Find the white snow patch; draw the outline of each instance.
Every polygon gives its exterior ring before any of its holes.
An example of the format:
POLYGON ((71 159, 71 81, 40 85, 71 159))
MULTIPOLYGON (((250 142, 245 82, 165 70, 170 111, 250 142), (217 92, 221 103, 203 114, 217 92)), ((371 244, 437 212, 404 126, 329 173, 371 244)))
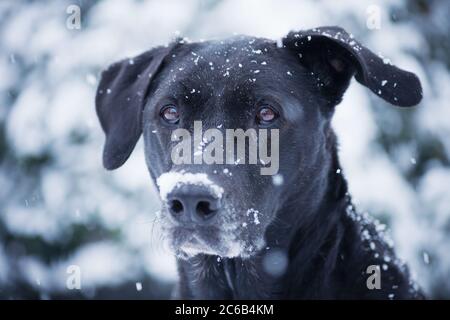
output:
POLYGON ((261 224, 260 223, 259 216, 258 216, 260 212, 258 210, 251 208, 247 210, 246 215, 249 216, 249 215, 253 215, 253 221, 255 225, 261 224))
POLYGON ((423 259, 425 263, 425 264, 429 264, 430 263, 429 256, 427 252, 423 252, 423 259))
POLYGON ((224 190, 219 186, 214 183, 209 179, 207 174, 203 173, 191 173, 182 171, 180 172, 168 172, 163 174, 157 178, 157 184, 159 187, 161 200, 165 201, 167 199, 167 195, 177 187, 184 185, 195 185, 206 186, 209 190, 213 192, 214 196, 220 199, 222 197, 224 190))
POLYGON ((136 290, 138 291, 142 291, 142 283, 140 282, 136 282, 136 290))
POLYGON ((284 181, 284 177, 280 174, 277 174, 272 176, 272 183, 276 186, 280 186, 282 185, 284 181))

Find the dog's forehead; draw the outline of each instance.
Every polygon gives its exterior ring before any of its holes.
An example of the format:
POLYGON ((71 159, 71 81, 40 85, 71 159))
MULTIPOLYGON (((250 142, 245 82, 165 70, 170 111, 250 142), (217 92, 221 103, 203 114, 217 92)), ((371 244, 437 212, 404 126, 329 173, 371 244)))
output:
POLYGON ((181 84, 189 88, 197 90, 201 88, 206 89, 210 88, 220 89, 220 84, 229 86, 230 84, 239 85, 243 87, 255 86, 257 81, 264 81, 264 74, 272 74, 281 68, 276 67, 281 64, 280 54, 277 49, 276 42, 267 39, 243 36, 239 36, 224 40, 209 41, 197 43, 189 43, 178 46, 168 58, 168 67, 165 71, 166 75, 165 79, 166 85, 172 87, 181 84))
POLYGON ((195 58, 195 53, 200 58, 196 59, 190 59, 191 61, 206 62, 211 66, 209 62, 213 62, 219 70, 233 67, 236 63, 236 67, 239 67, 239 63, 252 62, 252 63, 263 62, 263 58, 269 58, 276 48, 276 44, 274 41, 262 38, 243 36, 239 36, 223 40, 216 40, 193 44, 191 53, 195 58))

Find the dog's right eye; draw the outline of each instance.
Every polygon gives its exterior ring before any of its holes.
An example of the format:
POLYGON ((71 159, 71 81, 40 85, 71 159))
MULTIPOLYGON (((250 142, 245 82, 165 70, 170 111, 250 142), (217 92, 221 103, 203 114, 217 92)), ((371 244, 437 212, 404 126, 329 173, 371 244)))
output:
POLYGON ((256 116, 256 120, 259 125, 268 125, 274 121, 275 121, 278 116, 278 114, 271 106, 266 104, 267 105, 262 105, 259 109, 256 116))
POLYGON ((160 115, 162 119, 166 122, 170 124, 177 124, 179 121, 180 115, 178 110, 176 106, 172 105, 165 105, 161 110, 160 115))

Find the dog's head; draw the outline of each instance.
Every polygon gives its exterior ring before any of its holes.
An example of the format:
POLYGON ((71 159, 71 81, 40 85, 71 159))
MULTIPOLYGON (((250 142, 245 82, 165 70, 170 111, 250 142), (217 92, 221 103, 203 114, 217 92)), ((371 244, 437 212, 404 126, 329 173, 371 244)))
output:
POLYGON ((106 139, 103 157, 104 166, 108 169, 117 169, 127 160, 139 138, 143 133, 147 163, 152 178, 159 188, 163 205, 160 219, 174 248, 180 255, 191 256, 199 253, 216 254, 228 257, 249 257, 264 247, 264 235, 269 224, 290 223, 275 214, 296 190, 296 197, 303 198, 306 213, 327 185, 328 171, 323 169, 330 160, 330 120, 335 107, 340 101, 352 77, 380 97, 397 106, 408 107, 419 103, 422 94, 420 83, 415 75, 397 68, 363 46, 341 28, 325 27, 289 34, 279 42, 259 38, 237 37, 226 40, 195 43, 177 41, 166 47, 158 47, 135 58, 121 61, 110 66, 102 75, 96 98, 96 108, 106 139), (244 154, 233 143, 240 139, 227 134, 229 129, 241 129, 244 134, 244 154), (256 152, 256 161, 251 162, 252 152, 256 152), (249 146, 256 141, 256 150, 249 146), (264 144, 268 153, 261 153, 264 144))

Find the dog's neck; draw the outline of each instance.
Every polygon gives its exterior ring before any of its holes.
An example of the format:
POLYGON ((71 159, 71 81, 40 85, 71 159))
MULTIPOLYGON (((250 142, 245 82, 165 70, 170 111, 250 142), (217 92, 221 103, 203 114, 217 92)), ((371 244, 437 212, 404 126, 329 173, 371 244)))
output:
MULTIPOLYGON (((316 203, 311 204, 304 190, 292 193, 284 202, 284 206, 278 210, 277 215, 285 223, 269 226, 266 232, 266 247, 256 256, 244 259, 240 258, 223 259, 209 255, 199 255, 187 261, 179 260, 180 280, 182 284, 180 295, 185 298, 231 299, 229 298, 266 299, 298 295, 298 292, 290 292, 292 288, 297 288, 317 278, 319 282, 326 281, 321 278, 320 266, 327 267, 334 265, 337 257, 328 253, 339 251, 333 249, 340 244, 342 236, 342 225, 339 221, 345 213, 345 209, 350 201, 347 195, 347 184, 340 172, 336 152, 329 163, 328 175, 325 182, 330 187, 316 203), (289 262, 286 268, 280 276, 275 276, 268 273, 264 260, 274 251, 280 254, 289 262), (313 225, 321 223, 321 233, 314 232, 319 229, 313 225), (255 288, 259 288, 256 293, 255 288)), ((317 192, 312 187, 310 193, 317 192)))

